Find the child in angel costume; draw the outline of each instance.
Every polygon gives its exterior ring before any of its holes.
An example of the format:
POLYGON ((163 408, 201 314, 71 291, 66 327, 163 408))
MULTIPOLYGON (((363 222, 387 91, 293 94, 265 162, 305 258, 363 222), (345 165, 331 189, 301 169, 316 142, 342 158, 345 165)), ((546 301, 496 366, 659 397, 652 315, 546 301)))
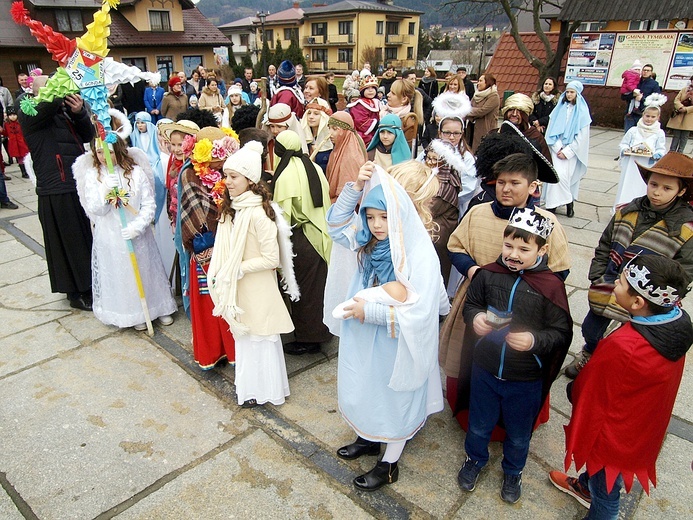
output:
POLYGON ((271 193, 265 184, 261 182, 263 145, 257 141, 250 141, 225 162, 223 169, 225 190, 220 208, 221 217, 218 225, 214 250, 208 273, 210 294, 215 305, 213 314, 224 318, 230 327, 235 339, 236 358, 235 381, 238 404, 246 408, 267 403, 282 405, 289 394, 289 386, 280 334, 292 332, 294 327, 278 287, 276 269, 281 267, 283 275, 282 281, 286 291, 294 301, 300 296, 293 271, 291 230, 278 205, 271 202, 271 193))
POLYGON ((443 409, 441 381, 436 361, 438 338, 438 316, 448 312, 449 306, 433 244, 407 192, 378 166, 371 177, 371 169, 362 168, 355 183, 348 183, 328 213, 330 235, 336 243, 359 252, 359 264, 353 275, 347 297, 354 297, 354 302, 343 306, 338 373, 338 398, 340 413, 357 434, 356 441, 339 449, 336 454, 342 459, 354 459, 366 455, 379 455, 381 441, 387 445, 384 455, 372 470, 353 479, 358 490, 371 491, 398 480, 398 461, 406 443, 424 426, 427 416, 443 409))
POLYGON ((627 203, 636 198, 644 196, 647 191, 647 186, 641 177, 637 164, 651 166, 666 153, 665 133, 659 123, 660 107, 668 100, 665 95, 658 93, 652 93, 645 101, 645 109, 637 124, 626 132, 619 145, 621 172, 616 198, 612 211, 613 215, 617 206, 627 203))
POLYGON ((154 178, 147 155, 135 148, 128 148, 124 141, 133 129, 124 114, 110 109, 109 115, 121 125, 116 143, 107 146, 113 162, 114 174, 109 174, 102 142, 92 142, 91 150, 78 158, 73 165, 73 171, 81 204, 93 224, 92 271, 93 313, 103 323, 123 328, 133 327, 137 330, 146 330, 145 318, 129 256, 126 240, 131 240, 136 255, 150 317, 158 320, 163 326, 173 323, 171 316, 177 309, 151 226, 155 212, 154 178), (125 204, 127 225, 122 227, 117 204, 125 204))

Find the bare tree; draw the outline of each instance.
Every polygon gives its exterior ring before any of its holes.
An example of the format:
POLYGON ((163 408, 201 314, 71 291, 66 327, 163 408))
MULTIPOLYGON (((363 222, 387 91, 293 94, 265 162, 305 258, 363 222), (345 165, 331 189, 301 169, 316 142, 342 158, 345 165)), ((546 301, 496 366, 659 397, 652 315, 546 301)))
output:
POLYGON ((378 50, 373 46, 367 45, 362 48, 360 59, 361 57, 361 65, 367 62, 371 64, 372 70, 376 71, 381 60, 378 50))
POLYGON ((441 6, 459 12, 463 15, 482 14, 483 22, 503 15, 509 22, 509 30, 519 50, 531 65, 538 70, 539 74, 538 88, 542 85, 547 76, 559 77, 563 57, 568 50, 571 36, 580 25, 580 21, 561 22, 558 45, 555 51, 542 25, 541 15, 545 8, 553 8, 560 10, 563 0, 445 0, 441 6), (530 52, 518 28, 518 13, 528 13, 532 16, 534 33, 542 43, 546 56, 544 60, 530 52))

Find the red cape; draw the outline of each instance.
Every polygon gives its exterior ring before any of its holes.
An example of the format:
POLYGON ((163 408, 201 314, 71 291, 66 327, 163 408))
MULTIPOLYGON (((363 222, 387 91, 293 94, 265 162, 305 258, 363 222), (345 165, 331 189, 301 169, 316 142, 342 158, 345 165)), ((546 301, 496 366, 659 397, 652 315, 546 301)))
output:
POLYGON ((565 467, 567 471, 573 461, 578 471, 586 464, 588 474, 593 475, 602 469, 606 471, 607 491, 611 490, 617 475, 621 473, 628 493, 635 475, 649 495, 649 480, 656 486, 655 464, 665 436, 684 369, 685 356, 674 362, 663 357, 630 324, 626 324, 601 341, 597 350, 575 380, 572 391, 573 409, 569 425, 565 427, 566 439, 565 467))

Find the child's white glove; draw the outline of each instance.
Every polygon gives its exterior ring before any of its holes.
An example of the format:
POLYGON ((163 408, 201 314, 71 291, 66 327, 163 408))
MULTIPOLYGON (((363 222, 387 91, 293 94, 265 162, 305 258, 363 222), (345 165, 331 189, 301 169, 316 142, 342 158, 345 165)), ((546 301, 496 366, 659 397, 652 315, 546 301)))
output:
POLYGON ((128 226, 125 227, 121 229, 121 236, 126 240, 131 240, 139 236, 139 231, 138 233, 135 229, 128 225, 128 226))
POLYGON ((103 183, 109 190, 114 188, 119 187, 119 177, 116 175, 107 174, 103 180, 103 183))

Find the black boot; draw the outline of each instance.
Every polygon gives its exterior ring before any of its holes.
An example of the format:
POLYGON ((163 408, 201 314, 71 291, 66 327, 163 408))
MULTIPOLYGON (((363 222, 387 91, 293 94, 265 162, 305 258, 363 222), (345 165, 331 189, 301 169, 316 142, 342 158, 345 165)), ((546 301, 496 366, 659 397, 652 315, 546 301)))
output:
POLYGON ((566 204, 566 213, 567 217, 571 218, 574 217, 575 213, 574 212, 574 204, 573 202, 566 204))
POLYGON ((376 456, 380 454, 380 443, 369 441, 358 436, 354 443, 342 447, 337 450, 337 454, 341 459, 352 460, 358 458, 364 455, 369 455, 376 456))
POLYGON ((397 462, 391 463, 379 461, 373 469, 365 474, 357 477, 352 481, 357 489, 365 491, 374 491, 389 483, 397 482, 398 478, 398 466, 397 462))
POLYGON ((29 178, 29 176, 26 171, 24 164, 21 164, 20 162, 19 167, 22 174, 22 178, 29 178))

